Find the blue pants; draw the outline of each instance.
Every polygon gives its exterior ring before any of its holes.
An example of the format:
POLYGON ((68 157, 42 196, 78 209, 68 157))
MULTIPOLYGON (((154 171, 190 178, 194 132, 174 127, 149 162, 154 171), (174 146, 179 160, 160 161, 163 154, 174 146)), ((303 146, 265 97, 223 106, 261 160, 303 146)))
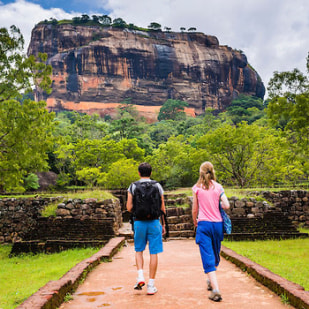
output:
POLYGON ((219 265, 220 259, 221 242, 223 239, 223 222, 217 222, 199 221, 196 232, 196 242, 199 246, 202 261, 205 274, 215 270, 218 265, 219 265))

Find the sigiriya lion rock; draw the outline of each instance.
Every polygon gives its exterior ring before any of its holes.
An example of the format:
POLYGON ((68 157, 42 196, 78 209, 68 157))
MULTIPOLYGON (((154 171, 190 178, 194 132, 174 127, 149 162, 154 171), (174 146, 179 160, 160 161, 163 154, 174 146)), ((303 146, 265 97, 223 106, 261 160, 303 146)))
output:
POLYGON ((253 95, 260 98, 264 98, 265 88, 259 75, 248 63, 246 56, 240 51, 235 50, 227 46, 220 46, 217 38, 200 32, 180 32, 146 31, 123 29, 107 27, 66 24, 58 25, 39 23, 32 31, 31 41, 28 50, 28 54, 46 53, 48 57, 47 63, 53 67, 52 83, 52 91, 50 95, 37 91, 37 98, 46 100, 49 110, 73 110, 90 113, 97 113, 101 115, 112 114, 119 103, 128 102, 136 107, 139 112, 149 118, 153 117, 167 99, 186 101, 189 105, 186 112, 193 115, 200 115, 209 107, 222 112, 239 94, 253 95))

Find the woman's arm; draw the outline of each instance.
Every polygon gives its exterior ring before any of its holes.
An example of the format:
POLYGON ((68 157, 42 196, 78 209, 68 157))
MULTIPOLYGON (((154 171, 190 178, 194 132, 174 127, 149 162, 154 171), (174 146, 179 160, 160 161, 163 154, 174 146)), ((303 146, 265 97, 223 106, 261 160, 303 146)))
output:
POLYGON ((197 223, 198 209, 198 199, 195 192, 193 192, 193 201, 192 212, 192 216, 193 222, 195 227, 197 227, 197 223))
POLYGON ((222 204, 221 204, 223 209, 229 209, 230 207, 230 205, 226 195, 224 194, 221 195, 221 200, 222 204))

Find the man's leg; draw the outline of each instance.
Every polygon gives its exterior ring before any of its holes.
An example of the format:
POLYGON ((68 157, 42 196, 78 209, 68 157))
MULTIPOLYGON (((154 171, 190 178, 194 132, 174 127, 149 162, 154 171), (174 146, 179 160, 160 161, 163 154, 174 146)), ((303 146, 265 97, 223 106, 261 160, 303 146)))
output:
POLYGON ((134 235, 135 257, 136 261, 137 273, 137 282, 134 287, 134 289, 141 290, 144 285, 145 285, 145 281, 143 271, 144 261, 143 256, 143 252, 145 249, 147 241, 146 234, 145 225, 144 223, 140 221, 136 221, 134 225, 134 231, 135 229, 134 235))
POLYGON ((137 282, 134 287, 134 289, 139 290, 141 290, 144 285, 145 285, 145 281, 143 271, 144 262, 143 255, 143 251, 140 251, 135 253, 136 262, 137 272, 137 282))
POLYGON ((150 260, 149 265, 149 281, 147 287, 147 293, 148 295, 152 295, 156 293, 157 292, 157 288, 155 286, 155 279, 157 270, 158 262, 158 253, 160 253, 163 251, 162 236, 162 227, 159 221, 160 220, 154 220, 151 224, 148 235, 149 241, 150 260))
POLYGON ((149 272, 149 278, 151 279, 155 279, 156 274, 157 270, 158 262, 158 255, 156 254, 150 254, 149 272))

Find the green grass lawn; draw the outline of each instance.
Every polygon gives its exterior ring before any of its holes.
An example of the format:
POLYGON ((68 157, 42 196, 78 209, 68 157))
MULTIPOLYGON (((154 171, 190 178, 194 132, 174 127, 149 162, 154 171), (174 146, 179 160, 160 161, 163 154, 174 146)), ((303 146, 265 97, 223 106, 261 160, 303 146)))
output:
POLYGON ((92 248, 67 250, 60 253, 48 254, 40 254, 36 255, 28 254, 11 258, 8 257, 11 249, 11 245, 0 245, 0 309, 11 309, 16 307, 50 280, 56 280, 60 278, 71 268, 81 261, 91 256, 98 251, 98 249, 92 248))
MULTIPOLYGON (((270 270, 274 273, 304 287, 306 291, 309 291, 309 238, 305 239, 300 239, 282 240, 278 241, 274 240, 262 241, 225 241, 221 244, 229 248, 241 255, 246 257, 255 262, 270 270)), ((302 229, 302 232, 309 232, 309 230, 302 229)))

